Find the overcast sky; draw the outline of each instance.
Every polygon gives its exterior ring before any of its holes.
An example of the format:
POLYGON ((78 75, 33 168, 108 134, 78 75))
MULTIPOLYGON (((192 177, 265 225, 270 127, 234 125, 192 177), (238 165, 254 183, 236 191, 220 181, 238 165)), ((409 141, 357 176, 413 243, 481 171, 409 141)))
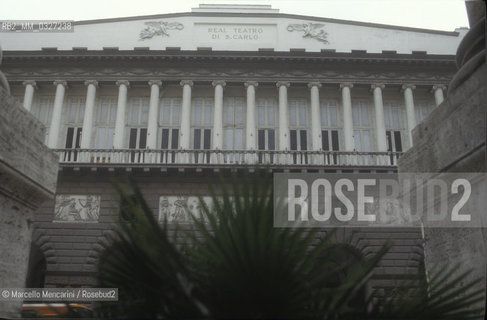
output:
POLYGON ((85 20, 180 12, 187 12, 202 3, 227 4, 269 4, 282 13, 288 13, 386 24, 452 31, 456 28, 468 26, 464 0, 132 0, 128 1, 117 0, 1 0, 2 4, 0 12, 0 20, 13 19, 30 19, 50 19, 85 20))

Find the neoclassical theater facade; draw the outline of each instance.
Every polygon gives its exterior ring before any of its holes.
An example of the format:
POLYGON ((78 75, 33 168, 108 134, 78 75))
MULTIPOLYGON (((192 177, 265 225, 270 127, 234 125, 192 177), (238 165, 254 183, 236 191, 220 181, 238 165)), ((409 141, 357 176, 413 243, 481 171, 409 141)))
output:
MULTIPOLYGON (((440 31, 286 14, 265 5, 201 5, 192 12, 74 22, 72 32, 20 32, 2 33, 1 44, 5 54, 2 69, 10 83, 12 94, 46 126, 44 142, 58 154, 60 167, 56 197, 41 208, 36 215, 29 286, 95 286, 97 250, 119 219, 120 200, 112 188, 112 181, 125 181, 129 175, 137 181, 155 215, 172 223, 190 223, 189 213, 199 211, 198 195, 207 196, 208 184, 217 181, 219 176, 240 172, 249 166, 260 165, 270 172, 311 172, 328 173, 381 172, 395 174, 397 157, 411 146, 411 130, 435 108, 441 105, 449 82, 456 70, 454 56, 458 44, 467 30, 440 31)), ((347 230, 337 236, 336 242, 347 238, 349 249, 360 257, 375 251, 390 237, 395 243, 375 272, 369 288, 393 291, 397 281, 406 278, 422 258, 420 230, 347 230)), ((262 169, 249 169, 256 175, 262 169)))

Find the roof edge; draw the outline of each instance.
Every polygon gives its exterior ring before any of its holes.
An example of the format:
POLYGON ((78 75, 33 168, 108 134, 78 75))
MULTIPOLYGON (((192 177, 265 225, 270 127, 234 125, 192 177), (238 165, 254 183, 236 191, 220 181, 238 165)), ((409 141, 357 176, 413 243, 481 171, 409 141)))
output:
POLYGON ((106 23, 126 21, 167 18, 180 17, 186 17, 190 16, 199 17, 268 17, 281 18, 302 19, 341 24, 346 24, 360 26, 398 30, 406 31, 427 33, 451 36, 458 36, 460 33, 456 31, 447 31, 419 28, 382 24, 330 18, 311 16, 281 13, 255 13, 251 14, 247 13, 213 12, 212 13, 202 12, 182 12, 180 13, 174 13, 150 15, 135 16, 115 18, 111 18, 88 20, 75 21, 73 25, 83 25, 101 23, 106 23))

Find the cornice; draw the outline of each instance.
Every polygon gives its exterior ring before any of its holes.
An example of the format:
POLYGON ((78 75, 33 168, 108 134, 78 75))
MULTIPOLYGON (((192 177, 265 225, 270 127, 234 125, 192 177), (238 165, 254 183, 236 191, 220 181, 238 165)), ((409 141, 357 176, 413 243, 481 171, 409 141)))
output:
POLYGON ((122 50, 118 51, 100 50, 81 51, 71 50, 56 50, 54 51, 4 51, 4 64, 31 61, 80 61, 121 61, 167 61, 171 62, 184 61, 247 61, 251 62, 266 61, 307 62, 348 62, 371 63, 412 64, 446 64, 455 66, 455 55, 433 55, 413 53, 409 54, 352 52, 348 53, 326 52, 287 52, 268 51, 247 52, 225 51, 182 50, 122 50))
POLYGON ((228 56, 221 52, 212 54, 192 55, 186 52, 180 55, 154 55, 151 50, 149 54, 135 56, 133 52, 126 56, 121 55, 116 57, 89 55, 73 56, 57 54, 40 55, 31 51, 32 56, 20 57, 7 53, 3 69, 10 82, 30 80, 43 81, 58 79, 69 81, 84 81, 90 79, 101 81, 113 81, 124 80, 145 82, 156 79, 166 82, 174 81, 178 82, 182 79, 198 81, 221 80, 229 82, 244 82, 250 79, 261 82, 288 81, 294 83, 307 83, 314 81, 324 83, 339 83, 348 82, 369 84, 378 82, 400 84, 408 83, 433 85, 440 83, 448 84, 456 70, 454 56, 402 55, 323 53, 311 53, 298 57, 294 55, 280 56, 275 53, 263 55, 259 53, 233 53, 228 56), (130 60, 123 64, 118 63, 120 59, 130 60), (387 56, 394 56, 396 60, 386 60, 387 56), (38 60, 44 60, 41 65, 38 60))
MULTIPOLYGON (((49 83, 51 86, 53 77, 67 81, 68 84, 77 83, 82 84, 87 77, 91 78, 96 77, 99 83, 107 84, 112 83, 114 86, 120 78, 128 79, 132 85, 141 84, 146 85, 148 78, 157 76, 165 83, 172 83, 177 84, 183 79, 191 78, 194 83, 206 83, 211 84, 208 78, 218 78, 227 83, 244 83, 250 78, 254 79, 263 85, 267 83, 275 84, 278 80, 306 86, 310 80, 318 81, 322 84, 333 84, 348 83, 352 82, 356 85, 363 84, 369 85, 378 81, 386 84, 401 85, 405 83, 413 83, 416 85, 425 85, 432 86, 439 83, 448 84, 453 76, 441 76, 433 74, 423 75, 418 76, 405 74, 393 76, 374 73, 358 76, 353 76, 344 74, 332 75, 328 75, 325 73, 317 73, 312 76, 295 76, 285 73, 279 73, 277 76, 252 74, 238 76, 226 75, 222 73, 214 73, 208 76, 185 72, 175 75, 149 71, 145 73, 132 74, 125 72, 119 76, 117 75, 107 75, 100 73, 90 73, 85 75, 81 74, 75 76, 66 74, 61 75, 57 74, 38 76, 30 74, 29 77, 37 81, 37 85, 42 87, 49 83)), ((20 75, 8 75, 10 84, 17 83, 21 85, 26 76, 20 75)))

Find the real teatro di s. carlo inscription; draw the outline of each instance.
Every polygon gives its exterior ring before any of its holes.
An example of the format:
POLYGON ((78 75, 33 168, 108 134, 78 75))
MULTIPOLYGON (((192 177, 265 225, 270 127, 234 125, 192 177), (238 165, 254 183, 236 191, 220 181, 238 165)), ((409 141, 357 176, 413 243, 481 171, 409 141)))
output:
POLYGON ((228 23, 224 24, 202 23, 196 23, 194 26, 194 38, 198 45, 210 45, 216 43, 223 43, 239 45, 246 44, 258 45, 258 47, 272 47, 276 45, 277 33, 277 26, 274 24, 232 24, 228 23))

